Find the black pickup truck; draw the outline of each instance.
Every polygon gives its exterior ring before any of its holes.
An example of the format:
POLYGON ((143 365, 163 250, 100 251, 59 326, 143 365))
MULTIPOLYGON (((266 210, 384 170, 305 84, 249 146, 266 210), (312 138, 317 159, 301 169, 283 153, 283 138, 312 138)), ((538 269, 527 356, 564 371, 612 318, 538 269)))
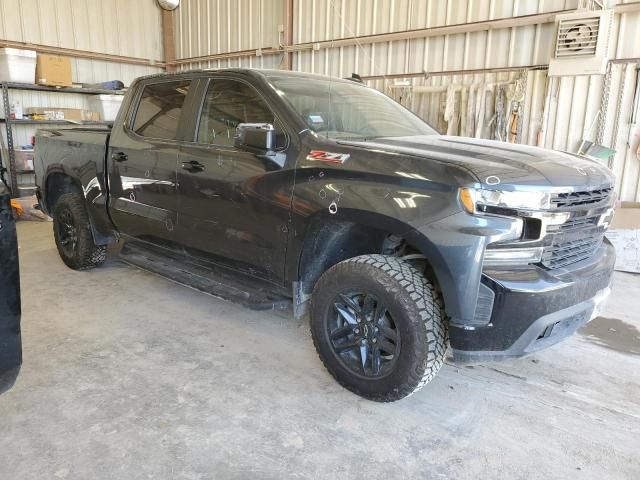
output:
POLYGON ((449 344, 455 361, 471 363, 521 356, 558 342, 590 320, 609 289, 615 253, 604 236, 615 200, 612 172, 594 162, 574 155, 525 146, 440 135, 422 120, 378 91, 353 81, 285 71, 233 69, 149 76, 133 82, 112 129, 79 128, 42 130, 37 136, 35 164, 41 207, 54 218, 54 237, 63 262, 77 270, 98 266, 105 260, 105 245, 118 241, 125 260, 201 290, 257 309, 292 308, 296 316, 309 310, 313 342, 325 366, 342 385, 360 395, 378 401, 393 401, 411 394, 430 381, 441 367, 449 344))

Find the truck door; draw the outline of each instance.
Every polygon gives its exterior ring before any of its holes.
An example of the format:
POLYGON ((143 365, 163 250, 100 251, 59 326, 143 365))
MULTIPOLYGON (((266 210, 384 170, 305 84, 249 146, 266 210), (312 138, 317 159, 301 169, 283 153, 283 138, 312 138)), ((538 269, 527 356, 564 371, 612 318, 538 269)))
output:
POLYGON ((178 186, 179 238, 190 254, 203 256, 217 262, 221 261, 247 273, 274 281, 282 279, 284 274, 284 264, 293 171, 286 166, 286 149, 287 139, 274 112, 254 87, 240 80, 216 77, 203 86, 203 101, 194 130, 193 142, 183 144, 178 159, 178 186), (257 154, 234 147, 234 136, 238 123, 270 123, 276 127, 276 154, 270 156, 257 154))
POLYGON ((140 85, 137 97, 133 99, 129 116, 117 125, 111 136, 108 155, 110 198, 109 203, 111 216, 120 233, 158 244, 165 245, 175 244, 177 217, 177 182, 176 173, 178 154, 178 140, 181 130, 181 119, 191 83, 188 79, 165 81, 154 79, 140 85))

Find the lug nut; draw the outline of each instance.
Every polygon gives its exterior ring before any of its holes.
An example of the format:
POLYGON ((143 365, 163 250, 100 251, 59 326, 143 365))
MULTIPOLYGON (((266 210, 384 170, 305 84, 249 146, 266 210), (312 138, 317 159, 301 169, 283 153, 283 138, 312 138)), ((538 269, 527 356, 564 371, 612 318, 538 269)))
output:
POLYGON ((378 342, 377 341, 377 339, 375 338, 371 341, 374 343, 378 342))
POLYGON ((355 328, 354 331, 357 335, 359 332, 359 328, 355 328))

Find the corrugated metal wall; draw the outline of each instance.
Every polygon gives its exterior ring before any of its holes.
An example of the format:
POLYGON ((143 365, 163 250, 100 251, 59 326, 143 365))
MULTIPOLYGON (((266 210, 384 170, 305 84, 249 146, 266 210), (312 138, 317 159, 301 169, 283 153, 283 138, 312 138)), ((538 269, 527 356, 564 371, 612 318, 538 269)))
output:
MULTIPOLYGON (((611 164, 618 177, 618 192, 623 200, 640 200, 640 161, 636 156, 640 134, 637 125, 630 124, 634 89, 637 72, 635 63, 611 65, 606 120, 600 130, 598 117, 605 82, 603 75, 548 78, 546 70, 520 71, 520 67, 548 64, 553 54, 555 39, 555 23, 538 24, 371 44, 364 38, 357 45, 302 50, 293 52, 293 69, 346 77, 355 71, 363 76, 399 76, 410 73, 459 71, 456 75, 406 76, 410 87, 430 87, 464 85, 466 90, 497 83, 518 81, 525 93, 521 123, 521 142, 575 152, 583 139, 595 140, 599 133, 603 144, 614 147, 617 152, 611 164), (492 73, 463 73, 467 70, 509 68, 514 71, 492 73)), ((293 44, 327 41, 360 36, 468 23, 571 9, 584 2, 575 0, 294 0, 293 44)), ((282 44, 285 19, 285 0, 183 0, 175 15, 178 59, 223 53, 264 49, 282 44)), ((432 124, 447 129, 442 117, 447 93, 410 93, 397 88, 395 79, 368 79, 369 84, 399 99, 432 124)), ((616 15, 610 42, 610 58, 640 58, 640 11, 616 15)), ((202 62, 181 68, 222 68, 226 67, 283 68, 284 54, 258 56, 249 52, 248 56, 202 62)), ((486 125, 477 133, 484 137, 492 137, 492 110, 488 107, 485 119, 486 125)), ((636 0, 624 0, 616 3, 631 3, 636 0)))
MULTIPOLYGON (((163 59, 161 11, 154 0, 0 0, 0 39, 7 40, 156 60, 163 59)), ((118 79, 127 85, 138 76, 161 72, 161 68, 76 58, 71 58, 73 81, 77 83, 94 83, 118 79)), ((24 107, 51 107, 88 108, 86 95, 10 90, 11 101, 18 101, 24 107)), ((27 144, 36 130, 35 126, 17 125, 13 127, 15 145, 27 144)), ((32 181, 29 175, 19 177, 19 183, 28 183, 32 181)), ((6 143, 5 131, 2 127, 3 139, 6 143)), ((3 151, 3 159, 7 158, 6 151, 3 151)))
MULTIPOLYGON (((162 46, 161 11, 154 0, 0 0, 0 38, 10 40, 82 50, 157 60, 163 58, 162 46)), ((119 79, 128 84, 137 76, 162 71, 157 68, 81 59, 72 59, 73 78, 74 82, 89 83, 115 79, 119 79)))
MULTIPOLYGON (((341 48, 324 52, 306 51, 298 55, 297 69, 327 74, 344 75, 356 71, 361 75, 385 75, 412 72, 475 69, 525 65, 549 62, 547 53, 552 49, 554 25, 546 24, 539 27, 530 26, 484 32, 475 32, 427 38, 341 48), (537 48, 529 48, 536 43, 537 48), (334 62, 339 57, 342 62, 334 62)), ((471 0, 467 2, 452 0, 370 0, 349 1, 343 0, 315 1, 297 0, 295 42, 310 42, 423 28, 429 28, 574 8, 578 1, 570 0, 535 1, 528 0, 471 0), (332 18, 324 28, 319 27, 325 18, 332 18)))
MULTIPOLYGON (((177 58, 186 58, 219 53, 253 50, 270 47, 278 47, 280 43, 279 25, 284 25, 284 2, 277 0, 185 0, 174 14, 177 58)), ((279 68, 283 59, 282 55, 270 55, 260 56, 253 55, 238 59, 220 60, 191 64, 185 68, 219 68, 238 67, 261 68, 279 68)))

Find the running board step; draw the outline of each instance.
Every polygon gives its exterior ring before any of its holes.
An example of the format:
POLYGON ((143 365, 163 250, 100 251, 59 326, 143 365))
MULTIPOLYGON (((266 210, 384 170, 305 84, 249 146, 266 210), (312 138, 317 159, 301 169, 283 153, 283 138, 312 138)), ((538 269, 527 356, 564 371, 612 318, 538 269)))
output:
POLYGON ((254 310, 282 310, 292 307, 291 299, 274 292, 272 287, 267 283, 251 277, 211 264, 203 265, 165 249, 137 241, 128 241, 122 248, 119 254, 121 259, 127 263, 147 271, 157 274, 182 285, 193 288, 221 299, 233 302, 254 310))

